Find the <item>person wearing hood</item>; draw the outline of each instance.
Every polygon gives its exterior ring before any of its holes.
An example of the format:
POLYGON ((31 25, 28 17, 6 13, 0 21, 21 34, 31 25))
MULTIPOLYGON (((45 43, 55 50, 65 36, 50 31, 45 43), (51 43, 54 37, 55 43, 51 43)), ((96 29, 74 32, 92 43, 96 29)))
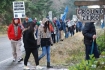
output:
POLYGON ((42 53, 39 57, 38 59, 40 60, 41 59, 47 54, 47 68, 52 68, 52 66, 50 66, 50 46, 54 44, 53 43, 51 36, 51 32, 49 26, 50 23, 48 19, 47 18, 43 18, 42 22, 43 23, 39 26, 43 28, 39 28, 38 31, 38 35, 37 44, 40 45, 41 45, 42 49, 42 53))
POLYGON ((99 58, 99 53, 96 42, 96 30, 94 24, 94 22, 86 22, 84 27, 82 31, 82 33, 84 37, 85 51, 86 56, 86 60, 89 60, 90 59, 89 55, 91 54, 95 54, 94 55, 95 58, 99 58), (92 48, 93 46, 93 50, 92 48), (92 53, 92 51, 93 51, 93 52, 92 53))
POLYGON ((8 30, 8 37, 11 42, 12 51, 13 55, 13 61, 14 63, 17 59, 19 63, 20 62, 24 59, 22 57, 21 47, 22 43, 21 43, 22 29, 21 27, 23 26, 20 26, 21 22, 19 18, 14 18, 12 23, 9 25, 8 30))
POLYGON ((38 53, 38 48, 37 43, 36 30, 35 25, 36 27, 36 23, 34 23, 34 22, 30 20, 28 23, 29 25, 25 31, 24 32, 23 36, 24 42, 23 41, 25 50, 26 55, 25 53, 24 64, 24 69, 27 70, 25 69, 29 70, 30 69, 27 65, 31 52, 33 54, 36 65, 36 69, 38 70, 39 69, 43 69, 39 66, 38 53))

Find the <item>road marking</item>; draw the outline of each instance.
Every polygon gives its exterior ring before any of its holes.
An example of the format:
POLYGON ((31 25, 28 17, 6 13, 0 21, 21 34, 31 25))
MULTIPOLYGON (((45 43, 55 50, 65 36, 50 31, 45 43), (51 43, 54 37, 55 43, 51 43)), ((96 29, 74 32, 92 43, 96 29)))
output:
POLYGON ((0 62, 0 64, 4 63, 12 59, 12 57, 9 58, 0 62))

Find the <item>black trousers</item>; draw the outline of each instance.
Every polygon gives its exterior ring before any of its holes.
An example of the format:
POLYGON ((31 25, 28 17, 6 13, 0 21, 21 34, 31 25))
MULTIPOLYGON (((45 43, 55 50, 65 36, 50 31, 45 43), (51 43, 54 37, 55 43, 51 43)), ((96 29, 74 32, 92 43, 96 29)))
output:
POLYGON ((68 29, 72 37, 74 34, 73 29, 74 28, 70 27, 68 29))
POLYGON ((54 44, 56 42, 55 38, 55 34, 53 34, 55 33, 51 34, 53 42, 54 44))
POLYGON ((33 54, 36 65, 39 65, 38 54, 38 49, 36 48, 25 48, 26 56, 25 54, 24 65, 28 66, 27 65, 27 63, 31 53, 33 54))
MULTIPOLYGON (((86 45, 85 43, 85 48, 86 60, 89 60, 90 59, 89 55, 91 54, 92 46, 93 45, 86 45)), ((92 55, 93 53, 95 58, 99 58, 99 54, 100 56, 97 45, 95 43, 94 45, 93 51, 92 55)))
POLYGON ((76 25, 76 34, 78 31, 78 27, 76 25))

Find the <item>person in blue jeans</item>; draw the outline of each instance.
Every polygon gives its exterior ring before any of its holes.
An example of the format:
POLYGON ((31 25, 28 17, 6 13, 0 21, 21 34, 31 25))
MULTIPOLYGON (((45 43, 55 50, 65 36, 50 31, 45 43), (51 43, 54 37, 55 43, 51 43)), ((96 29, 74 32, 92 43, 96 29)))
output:
POLYGON ((42 46, 42 53, 39 57, 38 59, 40 60, 42 58, 47 54, 47 62, 50 62, 50 46, 42 46))
POLYGON ((55 19, 56 31, 56 41, 59 42, 60 38, 60 29, 61 25, 59 21, 59 19, 58 21, 56 17, 55 19))
POLYGON ((37 41, 38 45, 41 45, 42 49, 42 54, 38 57, 39 61, 46 55, 47 55, 47 68, 52 68, 52 66, 50 66, 50 46, 53 45, 52 37, 51 36, 51 32, 49 26, 49 22, 47 18, 45 18, 42 20, 42 24, 44 25, 42 28, 38 28, 38 37, 37 41))

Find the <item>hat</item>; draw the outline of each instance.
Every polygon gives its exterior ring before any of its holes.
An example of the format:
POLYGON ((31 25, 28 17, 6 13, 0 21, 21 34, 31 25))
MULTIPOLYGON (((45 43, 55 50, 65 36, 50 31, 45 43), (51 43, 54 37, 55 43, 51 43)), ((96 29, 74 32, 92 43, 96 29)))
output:
POLYGON ((40 25, 42 22, 43 21, 39 21, 40 25))
POLYGON ((40 24, 39 20, 36 24, 39 26, 40 24))
POLYGON ((42 23, 42 24, 46 24, 44 23, 48 21, 48 19, 47 18, 43 18, 42 23))
POLYGON ((28 22, 33 22, 32 18, 30 18, 29 17, 28 22))

